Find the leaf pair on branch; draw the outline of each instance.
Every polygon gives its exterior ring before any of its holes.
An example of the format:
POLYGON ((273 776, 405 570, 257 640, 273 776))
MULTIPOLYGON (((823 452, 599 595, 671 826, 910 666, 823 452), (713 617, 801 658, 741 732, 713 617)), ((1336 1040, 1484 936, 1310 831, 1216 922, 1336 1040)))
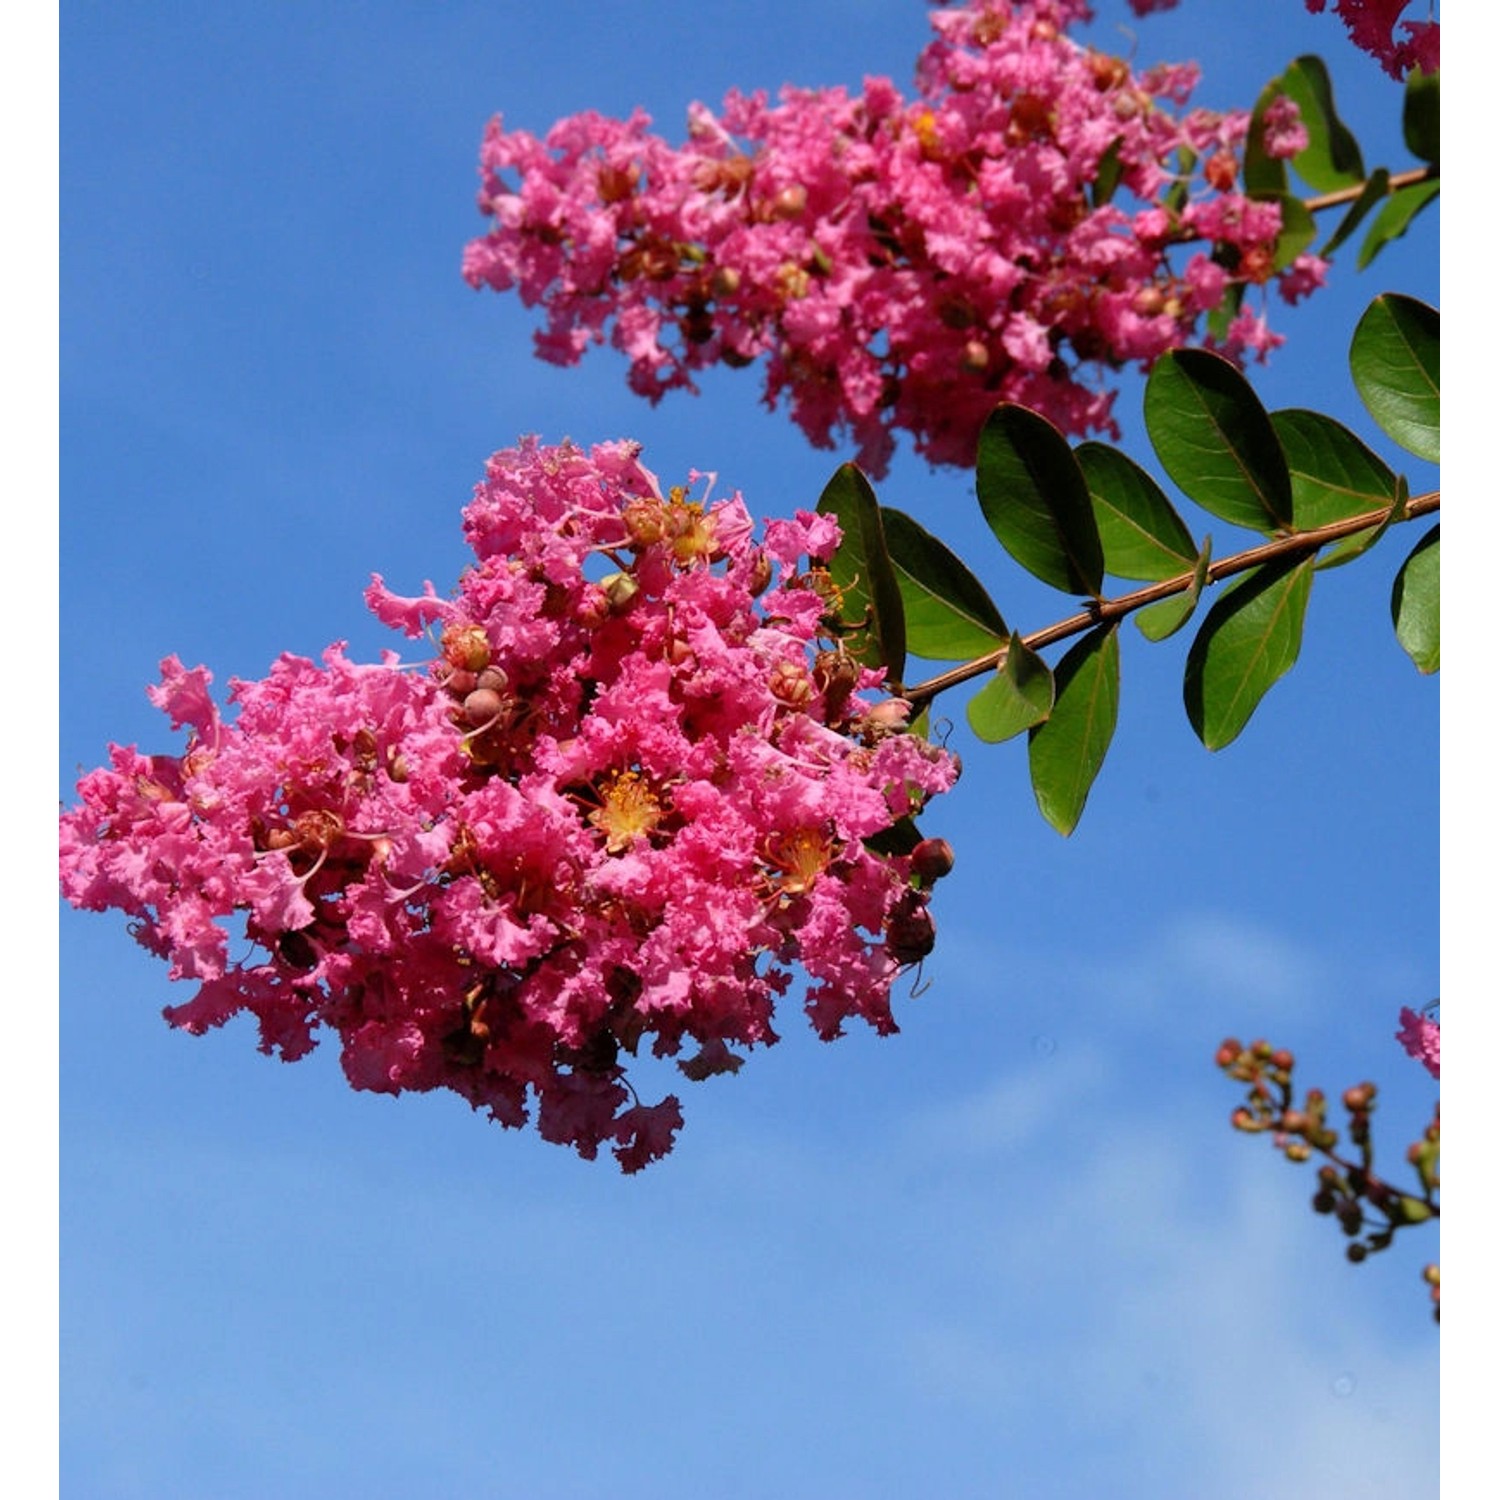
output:
MULTIPOLYGON (((880 506, 866 478, 850 464, 838 470, 819 503, 840 520, 845 540, 830 564, 861 660, 885 666, 893 683, 903 682, 907 655, 964 664, 904 690, 918 704, 966 680, 987 678, 968 706, 969 723, 980 738, 994 743, 1027 732, 1033 787, 1044 818, 1065 835, 1075 827, 1113 736, 1119 695, 1119 623, 1131 613, 1148 640, 1164 640, 1189 622, 1206 587, 1238 576, 1206 613, 1187 655, 1183 699, 1194 730, 1209 749, 1221 749, 1238 737, 1267 691, 1296 662, 1315 572, 1354 560, 1394 524, 1437 510, 1437 494, 1411 499, 1408 484, 1350 430, 1325 414, 1299 408, 1268 413, 1239 369, 1215 353, 1192 349, 1168 353, 1153 368, 1143 401, 1147 433, 1163 469, 1185 496, 1218 521, 1258 534, 1262 542, 1214 562, 1209 537, 1201 545, 1155 478, 1120 450, 1094 441, 1073 447, 1055 426, 1027 408, 1002 403, 987 420, 980 442, 975 490, 986 522, 1009 556, 1041 581, 1084 602, 1080 612, 1028 636, 1014 632, 980 581, 950 549, 904 513, 880 506), (1038 654, 1042 646, 1080 636, 1053 669, 1038 654), (1104 591, 1107 576, 1141 582, 1147 586, 1110 599, 1104 591)), ((1439 460, 1439 316, 1412 298, 1387 293, 1371 303, 1354 333, 1349 364, 1357 390, 1381 430, 1416 457, 1439 460)), ((1398 641, 1423 673, 1439 668, 1438 529, 1435 525, 1410 552, 1394 581, 1392 611, 1398 641)))

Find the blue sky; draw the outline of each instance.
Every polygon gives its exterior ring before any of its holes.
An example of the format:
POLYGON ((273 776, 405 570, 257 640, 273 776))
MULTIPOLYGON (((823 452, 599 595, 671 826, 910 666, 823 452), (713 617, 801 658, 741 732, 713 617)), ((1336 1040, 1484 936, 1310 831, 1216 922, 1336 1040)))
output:
MULTIPOLYGON (((899 1037, 819 1044, 788 1008, 781 1045, 684 1095, 687 1123, 674 1154, 636 1179, 483 1121, 453 1097, 353 1094, 329 1045, 292 1067, 259 1056, 248 1022, 193 1040, 159 1019, 174 990, 113 915, 61 915, 62 1481, 72 1497, 471 1496, 510 1500, 726 1497, 1093 1496, 1250 1500, 1271 1492, 1416 1498, 1437 1493, 1437 1345, 1417 1276, 1435 1235, 1348 1268, 1334 1227, 1306 1210, 1312 1178, 1226 1126, 1235 1095, 1211 1064, 1223 1036, 1265 1034, 1297 1052, 1304 1086, 1376 1079, 1388 1163, 1427 1120, 1434 1088, 1392 1042, 1397 1009, 1438 993, 1438 684, 1413 671, 1388 628, 1388 588, 1416 527, 1357 565, 1319 575, 1300 662, 1232 747, 1210 756, 1193 737, 1179 700, 1184 638, 1154 648, 1127 632, 1120 728, 1077 834, 1064 842, 1035 813, 1020 745, 977 746, 950 702, 965 778, 924 822, 957 846, 922 993, 898 999, 899 1037)), ((359 594, 377 569, 394 587, 447 586, 464 560, 457 517, 490 452, 529 432, 587 442, 632 435, 667 483, 708 468, 763 516, 811 505, 844 453, 814 452, 743 371, 651 409, 626 392, 621 358, 602 350, 566 372, 532 359, 526 310, 461 282, 480 134, 491 113, 539 132, 565 112, 644 107, 675 137, 690 101, 745 87, 909 79, 926 21, 917 0, 664 4, 121 6, 77 0, 62 22, 61 798, 113 741, 166 750, 175 740, 143 692, 169 651, 229 678, 262 676, 279 651, 408 649, 364 614, 359 594)), ((1369 163, 1401 164, 1398 88, 1297 0, 1244 8, 1200 0, 1122 32, 1124 1, 1099 5, 1098 45, 1204 66, 1200 103, 1239 106, 1299 52, 1321 52, 1369 163)), ((1437 299, 1436 220, 1424 220, 1364 274, 1342 256, 1324 293, 1273 316, 1289 342, 1255 378, 1266 404, 1330 410, 1398 462, 1349 389, 1343 353, 1360 310, 1384 289, 1437 299)), ((1021 629, 1056 619, 1057 602, 999 553, 960 472, 933 472, 904 451, 878 492, 956 545, 1021 629)), ((1128 380, 1119 413, 1139 412, 1139 381, 1128 380)))

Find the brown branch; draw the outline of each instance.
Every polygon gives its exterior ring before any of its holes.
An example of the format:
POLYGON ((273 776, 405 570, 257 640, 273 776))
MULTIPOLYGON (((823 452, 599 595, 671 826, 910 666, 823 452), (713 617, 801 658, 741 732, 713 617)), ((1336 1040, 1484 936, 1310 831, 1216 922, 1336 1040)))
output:
MULTIPOLYGON (((1366 189, 1367 181, 1353 186, 1303 200, 1305 207, 1312 212, 1356 201, 1366 189)), ((1387 196, 1403 187, 1428 180, 1438 180, 1440 174, 1435 166, 1411 169, 1391 175, 1388 180, 1387 196)))
MULTIPOLYGON (((1313 554, 1328 544, 1394 520, 1411 520, 1440 510, 1440 490, 1409 499, 1399 517, 1394 506, 1368 512, 1304 532, 1286 535, 1209 565, 1204 583, 1214 583, 1274 560, 1313 554)), ((1033 651, 1110 621, 1121 619, 1140 608, 1191 589, 1196 577, 1196 569, 1112 599, 1093 601, 1084 611, 1021 638, 1023 646, 1033 651)), ((929 702, 941 692, 1002 666, 1008 651, 1008 645, 905 689, 902 695, 917 707, 929 702)))

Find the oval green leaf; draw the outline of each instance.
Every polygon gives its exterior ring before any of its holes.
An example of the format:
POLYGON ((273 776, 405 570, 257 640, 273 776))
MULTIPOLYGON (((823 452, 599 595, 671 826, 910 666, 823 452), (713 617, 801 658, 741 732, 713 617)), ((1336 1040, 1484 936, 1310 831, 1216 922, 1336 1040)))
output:
POLYGON ((1292 482, 1294 531, 1305 531, 1391 505, 1396 495, 1397 475, 1353 433, 1328 415, 1304 409, 1288 409, 1272 413, 1272 424, 1286 456, 1292 482))
POLYGON ((884 536, 879 505, 867 478, 855 465, 846 463, 837 470, 820 497, 817 510, 835 516, 843 534, 839 549, 828 562, 829 571, 843 595, 842 617, 846 625, 858 627, 849 644, 852 655, 869 666, 886 666, 891 684, 899 685, 905 666, 905 632, 902 598, 884 536))
POLYGON ((1393 621, 1399 642, 1421 672, 1430 674, 1440 669, 1440 648, 1439 526, 1434 526, 1420 541, 1403 564, 1394 581, 1391 606, 1393 621))
POLYGON ((1361 153, 1355 137, 1337 114, 1331 81, 1324 62, 1317 55, 1304 55, 1295 60, 1282 77, 1282 91, 1298 105, 1309 138, 1307 147, 1292 158, 1291 165, 1296 174, 1316 192, 1331 192, 1361 182, 1365 176, 1361 153))
POLYGON ((1156 582, 1177 576, 1193 566, 1197 550, 1185 524, 1151 475, 1118 449, 1100 442, 1084 442, 1074 452, 1086 481, 1103 550, 1105 570, 1115 577, 1156 582))
POLYGON ((1287 465, 1269 417, 1247 380, 1229 360, 1199 348, 1172 351, 1158 359, 1148 378, 1143 404, 1149 437, 1167 473, 1189 497, 1217 518, 1267 534, 1290 523, 1292 516, 1291 483, 1287 465))
POLYGON ((1333 233, 1317 253, 1324 258, 1331 256, 1334 251, 1347 240, 1372 209, 1387 197, 1389 190, 1389 172, 1383 167, 1374 170, 1366 181, 1360 194, 1340 221, 1333 233))
POLYGON ((1109 748, 1117 720, 1120 666, 1117 623, 1113 622, 1089 632, 1072 647, 1056 668, 1056 701, 1047 720, 1029 732, 1029 767, 1037 805, 1048 823, 1066 837, 1076 826, 1091 788, 1109 748))
POLYGON ((1356 260, 1357 269, 1365 269, 1386 244, 1404 235, 1416 215, 1439 196, 1440 183, 1436 178, 1405 185, 1387 198, 1367 233, 1356 260))
POLYGON ((1103 578, 1103 553, 1083 472, 1061 432, 1044 418, 1023 407, 1003 402, 986 421, 979 440, 976 485, 980 506, 991 529, 1009 554, 1032 574, 1061 591, 1098 598, 1103 578))
POLYGON ((1237 737, 1270 687, 1290 669, 1299 654, 1303 627, 1313 576, 1312 559, 1272 563, 1253 571, 1214 604, 1189 650, 1184 683, 1184 699, 1191 724, 1208 750, 1221 749, 1237 737))
POLYGON ((1286 164, 1283 158, 1269 156, 1265 149, 1264 114, 1268 107, 1284 93, 1283 80, 1277 77, 1264 87, 1255 104, 1244 146, 1242 174, 1245 192, 1255 197, 1278 196, 1286 193, 1288 188, 1286 164))
POLYGON ((1403 102, 1403 138, 1408 149, 1420 160, 1436 165, 1440 158, 1440 77, 1439 73, 1425 74, 1414 70, 1407 78, 1403 102))
POLYGON ((944 544, 901 511, 882 506, 881 514, 886 541, 903 603, 908 651, 933 661, 970 660, 995 650, 1006 642, 1010 632, 997 607, 967 566, 944 544))
POLYGON ((1043 659, 1027 647, 1017 634, 1011 637, 1006 655, 996 671, 970 701, 967 710, 968 721, 978 737, 990 743, 1002 742, 1044 721, 1052 711, 1055 693, 1053 674, 1043 659))
POLYGON ((1159 641, 1168 638, 1182 627, 1194 613, 1206 583, 1210 563, 1212 538, 1206 537, 1200 554, 1196 560, 1191 585, 1182 593, 1141 609, 1134 617, 1138 628, 1148 640, 1159 641))
POLYGON ((1374 419, 1389 436, 1416 455, 1437 464, 1440 460, 1440 322, 1437 310, 1413 298, 1389 292, 1375 299, 1357 324, 1350 352, 1350 367, 1357 390, 1374 419))
POLYGON ((1301 198, 1291 193, 1284 192, 1277 194, 1257 194, 1256 198, 1276 201, 1281 209, 1281 226, 1277 236, 1272 271, 1281 272, 1309 247, 1317 236, 1317 226, 1312 214, 1301 198))

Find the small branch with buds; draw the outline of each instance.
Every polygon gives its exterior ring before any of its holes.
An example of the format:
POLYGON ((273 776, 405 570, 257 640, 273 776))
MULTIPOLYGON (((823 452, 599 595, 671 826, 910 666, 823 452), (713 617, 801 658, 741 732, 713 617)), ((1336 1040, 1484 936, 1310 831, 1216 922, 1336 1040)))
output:
MULTIPOLYGON (((1310 1203, 1316 1213, 1334 1216, 1349 1242, 1345 1253, 1351 1263, 1362 1263, 1370 1253, 1387 1249, 1399 1230, 1438 1220, 1440 1131, 1438 1108, 1420 1140, 1409 1146, 1405 1157, 1417 1175, 1420 1193, 1402 1192, 1375 1174, 1370 1122, 1376 1096, 1376 1085, 1365 1081, 1344 1091, 1341 1101, 1349 1116, 1348 1135, 1358 1159, 1338 1153, 1339 1133, 1327 1124, 1327 1098, 1321 1089, 1309 1089, 1300 1108, 1295 1106, 1292 1084, 1293 1054, 1260 1039, 1247 1047, 1231 1038, 1219 1047, 1215 1062, 1232 1079, 1248 1086, 1247 1101, 1232 1112, 1231 1124, 1246 1133, 1270 1133, 1273 1144, 1292 1162, 1307 1162, 1315 1152, 1326 1160, 1318 1169, 1318 1187, 1310 1203)), ((1424 1268, 1423 1276, 1430 1286, 1435 1321, 1439 1314, 1439 1273, 1436 1263, 1424 1268)))

